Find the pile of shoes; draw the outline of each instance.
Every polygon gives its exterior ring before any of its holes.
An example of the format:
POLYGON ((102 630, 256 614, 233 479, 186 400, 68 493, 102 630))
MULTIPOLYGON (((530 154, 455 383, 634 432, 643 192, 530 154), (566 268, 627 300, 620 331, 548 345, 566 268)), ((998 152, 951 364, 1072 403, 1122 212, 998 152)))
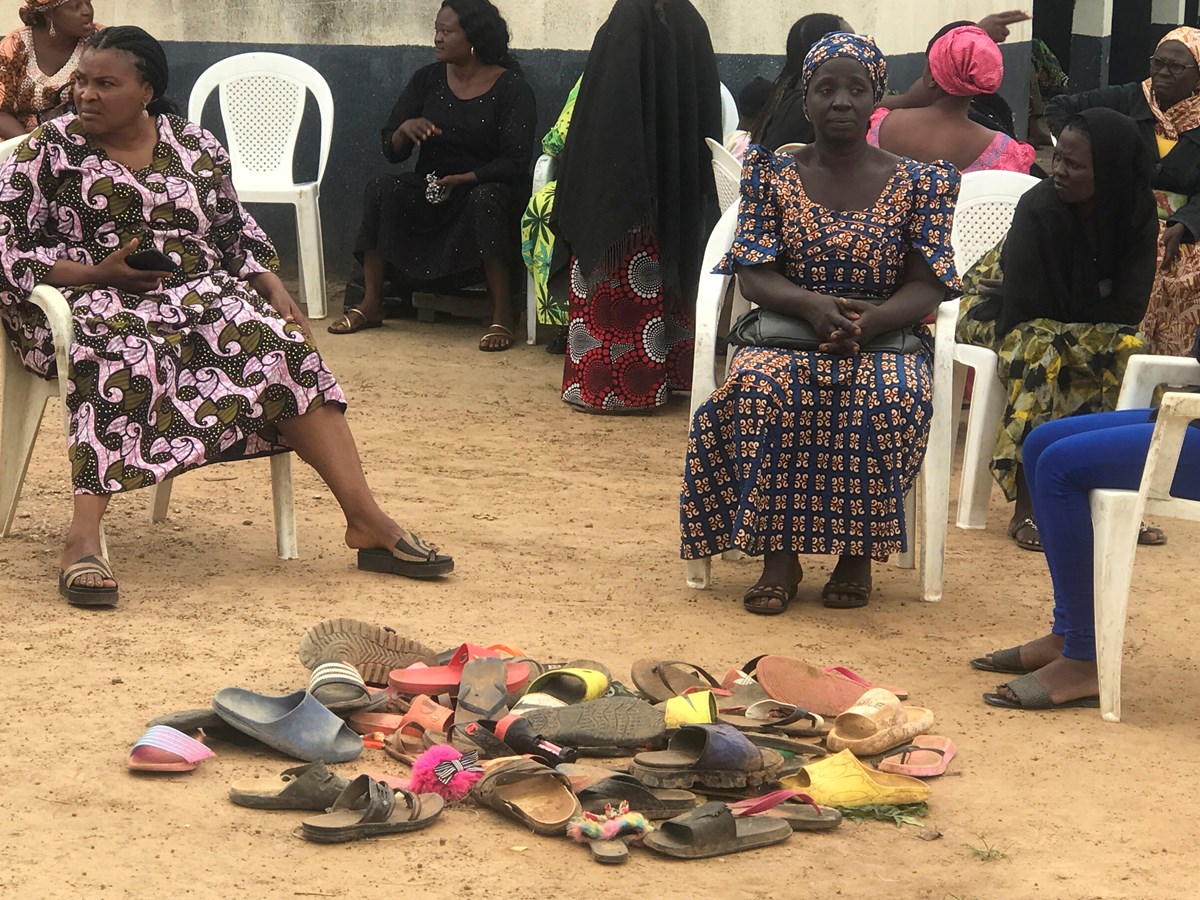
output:
POLYGON ((229 793, 232 803, 256 809, 320 811, 301 823, 300 835, 317 842, 341 842, 420 829, 436 822, 446 805, 468 800, 496 811, 543 835, 567 835, 589 847, 600 862, 622 863, 632 843, 681 859, 708 857, 780 843, 797 831, 832 831, 841 824, 843 810, 927 803, 932 793, 924 779, 943 773, 956 752, 950 738, 931 735, 935 718, 928 708, 904 705, 907 691, 876 684, 843 667, 818 667, 790 657, 763 655, 717 679, 699 666, 674 660, 638 660, 627 688, 600 662, 584 659, 544 664, 509 646, 464 644, 440 654, 389 629, 349 619, 332 619, 308 629, 300 642, 300 660, 311 672, 308 687, 277 698, 234 687, 218 690, 210 707, 158 717, 130 754, 129 769, 144 772, 188 772, 214 753, 201 739, 248 738, 307 764, 284 770, 277 780, 234 784, 229 793), (348 781, 328 768, 378 749, 410 769, 410 774, 360 774, 348 781), (607 757, 605 766, 580 763, 581 757, 607 757))

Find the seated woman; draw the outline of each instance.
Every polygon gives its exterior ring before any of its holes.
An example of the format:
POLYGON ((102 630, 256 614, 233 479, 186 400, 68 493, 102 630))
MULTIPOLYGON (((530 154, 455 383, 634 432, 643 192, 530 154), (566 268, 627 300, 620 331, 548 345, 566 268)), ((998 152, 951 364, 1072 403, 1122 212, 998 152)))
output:
POLYGON ((923 86, 929 102, 925 107, 891 110, 881 106, 872 117, 867 142, 891 152, 928 162, 944 159, 952 163, 963 173, 987 170, 1002 170, 1028 173, 1035 162, 1036 152, 1033 147, 972 121, 969 114, 974 96, 991 94, 999 88, 1004 76, 1003 58, 997 44, 977 25, 964 25, 952 28, 935 40, 930 47, 923 76, 923 86))
MULTIPOLYGON (((1051 632, 1029 642, 972 660, 971 666, 984 671, 1020 675, 982 697, 991 706, 1028 710, 1099 706, 1094 625, 1093 532, 1089 496, 1091 489, 1138 490, 1154 427, 1148 409, 1115 411, 1056 420, 1036 428, 1025 441, 1026 474, 1037 520, 1041 525, 1046 558, 1053 585, 1054 607, 1051 632)), ((1200 500, 1200 430, 1188 427, 1171 490, 1175 496, 1200 500)))
POLYGON ((692 421, 681 501, 682 558, 703 559, 730 549, 765 558, 762 576, 744 597, 747 611, 779 615, 795 597, 802 573, 797 554, 835 554, 841 557, 822 593, 827 607, 863 607, 871 595, 871 560, 883 560, 908 546, 902 501, 923 463, 931 418, 932 377, 929 333, 920 323, 957 285, 950 235, 960 176, 950 166, 906 160, 864 144, 869 118, 886 85, 886 61, 871 39, 838 32, 820 40, 806 58, 801 85, 817 141, 793 155, 778 155, 756 145, 747 154, 735 242, 719 271, 736 272, 745 297, 773 315, 758 315, 760 343, 736 350, 726 382, 698 409, 692 421), (809 349, 784 349, 784 332, 807 333, 809 349))
POLYGON ((273 246, 242 206, 231 182, 229 155, 211 134, 169 112, 167 60, 160 44, 140 28, 123 26, 96 33, 81 58, 73 92, 78 113, 53 120, 37 128, 0 169, 0 312, 8 339, 18 347, 27 368, 41 377, 70 377, 68 451, 74 483, 74 515, 62 555, 60 591, 72 604, 91 606, 116 604, 119 589, 100 547, 100 521, 113 494, 154 484, 210 462, 295 450, 329 485, 347 518, 346 544, 359 550, 358 567, 420 578, 448 574, 454 562, 399 526, 380 509, 368 488, 344 414, 345 397, 311 342, 304 317, 275 273, 278 262, 273 246), (24 298, 39 282, 59 287, 71 306, 75 325, 69 372, 55 372, 52 336, 44 316, 24 298), (131 254, 138 248, 163 252, 171 259, 150 270, 131 267, 131 254))
POLYGON ((1188 355, 1200 322, 1200 250, 1196 242, 1200 235, 1200 29, 1181 26, 1165 35, 1150 58, 1149 77, 1143 82, 1105 87, 1075 95, 1059 95, 1048 104, 1045 114, 1053 133, 1057 134, 1074 115, 1091 108, 1109 108, 1133 118, 1154 168, 1152 183, 1157 198, 1161 228, 1160 263, 1142 328, 1152 354, 1188 355))
POLYGON ((65 112, 64 106, 70 98, 70 85, 81 55, 90 36, 102 27, 94 24, 92 0, 25 0, 19 14, 25 26, 10 33, 0 43, 0 139, 6 139, 29 133, 41 123, 65 112))
POLYGON ((392 163, 404 162, 420 147, 415 170, 398 175, 380 175, 367 183, 364 214, 354 252, 364 268, 364 295, 360 307, 349 310, 327 329, 333 334, 348 334, 382 325, 384 269, 391 267, 395 283, 404 289, 455 290, 485 279, 493 306, 492 325, 478 344, 481 351, 507 351, 514 342, 511 279, 519 264, 519 218, 529 194, 529 170, 535 138, 536 115, 533 95, 508 47, 508 26, 490 0, 444 0, 435 20, 435 62, 417 71, 401 95, 381 133, 384 156, 392 163))
MULTIPOLYGON (((1114 409, 1129 356, 1145 351, 1138 325, 1145 311, 1154 277, 1157 228, 1149 162, 1133 121, 1108 109, 1092 109, 1075 118, 1063 131, 1053 156, 1052 177, 1027 191, 1019 202, 999 259, 1000 295, 989 289, 964 298, 957 335, 958 341, 994 348, 1000 356, 998 373, 1007 391, 1007 406, 992 461, 993 472, 1007 499, 1017 504, 1008 531, 1019 547, 1042 550, 1022 463, 1022 446, 1030 430, 1052 419, 1114 409)), ((1162 543, 1161 531, 1147 528, 1142 537, 1145 543, 1162 543)))

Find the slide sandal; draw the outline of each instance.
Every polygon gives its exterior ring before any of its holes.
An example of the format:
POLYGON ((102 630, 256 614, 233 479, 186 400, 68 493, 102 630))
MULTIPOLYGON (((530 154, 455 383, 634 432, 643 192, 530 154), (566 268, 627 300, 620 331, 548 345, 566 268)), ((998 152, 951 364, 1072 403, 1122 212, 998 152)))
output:
POLYGON ((840 826, 843 819, 842 813, 834 808, 821 806, 815 803, 810 796, 799 791, 779 790, 757 797, 727 804, 736 817, 763 815, 781 819, 789 823, 793 831, 817 832, 833 830, 840 826))
POLYGON ((771 817, 736 817, 726 804, 712 800, 683 815, 660 824, 657 830, 646 835, 643 839, 645 846, 659 853, 678 858, 693 859, 706 858, 773 845, 785 841, 791 837, 793 829, 787 822, 771 817))
POLYGON ((638 753, 628 772, 649 787, 689 789, 695 784, 718 788, 753 787, 776 780, 785 761, 777 751, 759 748, 736 729, 726 724, 684 725, 670 738, 667 750, 638 753))
POLYGON ((370 710, 385 705, 389 699, 386 690, 373 694, 369 691, 360 672, 354 665, 334 659, 329 659, 319 663, 312 671, 308 691, 323 705, 334 713, 344 716, 352 712, 370 710))
MULTIPOLYGON (((471 660, 481 658, 499 659, 497 652, 481 647, 464 643, 454 653, 445 666, 423 666, 394 669, 388 676, 388 684, 394 692, 406 695, 425 695, 434 696, 442 694, 457 696, 465 665, 471 660)), ((517 693, 526 686, 530 677, 530 667, 524 662, 506 662, 501 661, 505 667, 504 688, 507 693, 517 693)))
POLYGON ((241 688, 223 688, 213 698, 214 708, 226 723, 261 742, 292 757, 308 762, 322 761, 327 763, 346 762, 357 758, 363 750, 363 739, 305 690, 279 697, 264 696, 241 688))
POLYGON ((988 705, 999 708, 1019 710, 1045 710, 1091 708, 1099 708, 1099 699, 1098 695, 1075 699, 1055 704, 1041 682, 1032 674, 1024 674, 1002 685, 1010 690, 1016 697, 1015 701, 998 693, 984 693, 983 698, 988 705))
POLYGON ((616 809, 623 802, 627 803, 630 810, 641 814, 648 819, 666 819, 675 817, 695 807, 698 797, 690 791, 649 788, 632 776, 624 773, 614 773, 609 777, 588 786, 577 792, 583 811, 602 814, 608 805, 616 809))
POLYGON ((150 772, 192 772, 201 761, 214 757, 213 751, 199 741, 173 728, 160 725, 151 727, 134 745, 129 756, 128 767, 131 771, 150 772))
POLYGON ((978 670, 1002 674, 1024 675, 1036 670, 1023 666, 1020 660, 1020 644, 1018 646, 992 652, 987 656, 971 659, 970 666, 978 670))
POLYGON ((569 778, 554 769, 521 757, 510 757, 485 764, 485 774, 472 790, 472 795, 478 802, 521 822, 539 835, 565 835, 569 821, 582 813, 579 801, 571 791, 569 778))
POLYGON ((444 799, 436 794, 414 794, 405 789, 395 789, 364 774, 357 777, 348 785, 325 815, 302 820, 302 836, 310 841, 322 843, 340 843, 364 838, 419 830, 429 826, 439 817, 444 806, 444 799))
POLYGON ((956 747, 949 737, 933 735, 921 735, 905 746, 890 751, 878 763, 877 768, 883 772, 921 778, 937 776, 943 774, 956 753, 956 747))
POLYGON ((323 763, 317 762, 287 769, 276 779, 245 781, 232 784, 228 796, 232 803, 245 807, 268 810, 305 810, 324 811, 334 804, 349 782, 333 773, 323 763))

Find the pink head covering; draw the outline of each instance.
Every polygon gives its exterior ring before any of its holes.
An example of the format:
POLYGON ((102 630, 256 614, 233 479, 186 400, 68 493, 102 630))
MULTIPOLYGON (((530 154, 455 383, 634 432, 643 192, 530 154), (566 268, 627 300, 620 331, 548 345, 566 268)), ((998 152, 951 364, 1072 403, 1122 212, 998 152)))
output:
POLYGON ((1004 71, 1002 54, 996 43, 981 29, 973 24, 952 29, 936 41, 930 49, 928 59, 930 69, 936 84, 949 94, 956 96, 971 96, 996 92, 1003 79, 1004 71))

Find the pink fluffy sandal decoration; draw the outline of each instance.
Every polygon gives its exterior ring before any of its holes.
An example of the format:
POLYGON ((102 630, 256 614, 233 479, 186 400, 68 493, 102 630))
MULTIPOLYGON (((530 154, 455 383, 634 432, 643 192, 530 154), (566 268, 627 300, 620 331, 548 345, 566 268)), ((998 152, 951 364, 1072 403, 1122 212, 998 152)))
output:
POLYGON ((479 763, 477 754, 473 751, 464 754, 449 744, 431 746, 413 761, 409 790, 415 793, 436 793, 452 803, 465 798, 485 773, 479 763))

